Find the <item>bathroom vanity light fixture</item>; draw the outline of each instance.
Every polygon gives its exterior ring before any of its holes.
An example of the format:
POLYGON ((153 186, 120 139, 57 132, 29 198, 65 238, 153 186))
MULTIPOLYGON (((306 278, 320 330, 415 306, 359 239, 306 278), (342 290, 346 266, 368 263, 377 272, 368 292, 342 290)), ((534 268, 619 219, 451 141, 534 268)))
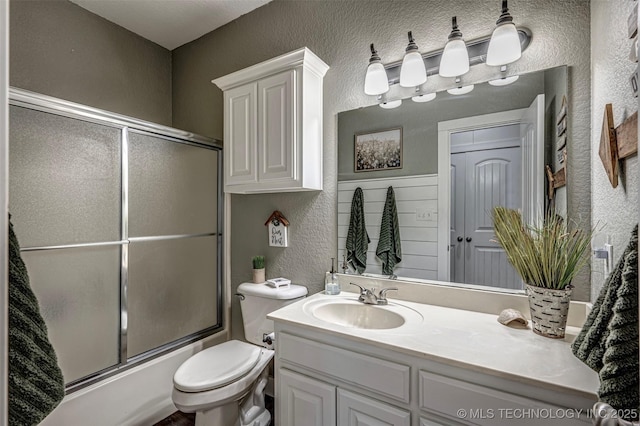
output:
POLYGON ((491 85, 496 86, 505 86, 510 84, 513 83, 518 80, 519 76, 517 75, 513 75, 515 76, 506 77, 502 77, 498 79, 490 80, 487 82, 491 85))
POLYGON ((428 102, 435 99, 436 97, 436 93, 434 92, 435 93, 421 94, 417 94, 412 97, 411 96, 412 101, 420 103, 428 102))
POLYGON ((459 77, 468 71, 470 67, 484 63, 493 66, 500 66, 513 62, 518 59, 530 44, 532 33, 526 28, 516 28, 513 22, 513 17, 509 14, 506 0, 504 0, 502 6, 503 13, 498 20, 493 34, 469 41, 462 40, 462 34, 457 25, 457 17, 452 18, 452 30, 447 43, 443 49, 420 54, 411 32, 408 33, 409 41, 403 60, 384 65, 371 44, 371 56, 365 79, 365 94, 376 96, 388 92, 390 85, 399 84, 403 87, 418 88, 427 81, 428 76, 439 74, 443 77, 459 77))
POLYGON ((513 83, 518 80, 519 76, 517 75, 507 77, 507 67, 506 65, 502 65, 500 69, 501 75, 501 77, 496 79, 490 80, 488 82, 490 85, 495 86, 505 86, 513 83))
POLYGON ((470 92, 474 89, 474 85, 469 85, 465 86, 461 86, 447 90, 448 93, 452 95, 461 95, 466 94, 470 92))
POLYGON ((365 86, 364 90, 366 95, 380 95, 387 92, 389 89, 388 79, 386 71, 374 47, 373 42, 370 46, 371 52, 371 56, 365 78, 365 86))
POLYGON ((461 76, 469 71, 469 57, 466 45, 462 37, 462 33, 459 29, 457 23, 457 17, 452 17, 452 30, 448 38, 448 41, 444 48, 441 58, 439 69, 439 75, 442 77, 456 77, 461 76))
POLYGON ((400 74, 400 85, 403 87, 416 87, 421 85, 427 81, 427 75, 425 65, 422 56, 419 52, 411 31, 409 31, 408 36, 409 42, 402 62, 400 74))
POLYGON ((497 66, 509 64, 519 59, 522 53, 520 38, 512 17, 508 11, 507 0, 502 0, 502 12, 496 23, 496 27, 493 32, 487 51, 486 64, 492 66, 497 66))
POLYGON ((388 101, 384 101, 379 104, 380 107, 386 109, 393 109, 398 107, 402 104, 402 100, 398 99, 399 100, 388 101))

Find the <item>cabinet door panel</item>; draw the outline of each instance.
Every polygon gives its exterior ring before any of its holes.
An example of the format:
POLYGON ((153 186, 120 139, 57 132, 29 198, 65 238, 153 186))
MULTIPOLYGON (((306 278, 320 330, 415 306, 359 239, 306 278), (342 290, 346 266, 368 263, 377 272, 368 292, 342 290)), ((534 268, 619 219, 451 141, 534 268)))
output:
POLYGON ((281 417, 278 421, 281 426, 335 426, 336 410, 336 390, 335 386, 281 368, 279 376, 279 396, 281 409, 279 415, 281 417))
POLYGON ((257 85, 254 83, 232 89, 224 93, 225 109, 224 129, 225 185, 243 184, 257 182, 257 129, 255 124, 257 115, 257 85))
POLYGON ((410 426, 410 412, 389 405, 342 389, 338 389, 338 426, 410 426))
POLYGON ((499 205, 517 209, 521 207, 520 181, 521 177, 521 148, 515 147, 472 152, 466 153, 465 235, 467 243, 465 247, 465 278, 463 282, 502 288, 521 289, 521 283, 512 267, 507 260, 503 249, 493 242, 494 234, 492 214, 492 208, 499 205))
POLYGON ((294 160, 296 153, 294 126, 294 97, 295 69, 258 81, 258 90, 259 103, 258 112, 258 142, 261 155, 259 162, 259 172, 258 177, 261 182, 272 180, 296 179, 296 171, 294 165, 294 160))

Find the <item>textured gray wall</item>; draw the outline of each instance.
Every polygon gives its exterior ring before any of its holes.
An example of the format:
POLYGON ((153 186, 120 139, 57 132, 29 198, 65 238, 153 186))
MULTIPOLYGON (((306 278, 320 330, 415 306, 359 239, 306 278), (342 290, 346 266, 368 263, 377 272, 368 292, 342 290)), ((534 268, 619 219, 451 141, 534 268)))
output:
MULTIPOLYGON (((250 279, 250 257, 257 254, 267 255, 267 276, 286 276, 309 287, 312 293, 323 289, 323 277, 337 245, 337 112, 375 104, 375 99, 363 93, 364 74, 369 56, 368 44, 374 42, 385 63, 401 60, 406 46, 406 31, 411 29, 422 52, 442 48, 450 31, 451 16, 456 15, 464 35, 468 40, 490 34, 499 14, 500 2, 493 0, 467 0, 444 2, 439 0, 411 1, 292 1, 276 0, 217 30, 173 51, 173 98, 174 126, 218 138, 223 137, 223 117, 222 94, 210 80, 306 45, 331 67, 324 80, 324 188, 323 192, 232 196, 232 289, 232 294, 240 282, 250 279), (279 209, 291 221, 289 249, 268 248, 264 222, 273 209, 279 209)), ((510 0, 509 6, 517 24, 533 30, 532 43, 521 59, 510 68, 517 74, 569 64, 569 135, 570 139, 568 180, 570 185, 568 203, 570 215, 590 219, 591 196, 590 173, 590 5, 586 0, 510 0)), ((497 76, 497 70, 483 65, 474 67, 464 79, 464 83, 484 81, 497 76)), ((575 300, 588 300, 590 294, 588 278, 576 281, 575 300)), ((232 309, 234 337, 241 336, 241 320, 238 302, 233 300, 232 309)), ((436 77, 430 80, 430 88, 441 90, 453 84, 436 77)), ((409 96, 407 92, 400 93, 394 88, 389 96, 409 96)))
MULTIPOLYGON (((593 0, 591 4, 591 17, 592 35, 591 39, 592 103, 592 153, 591 157, 592 197, 592 220, 594 225, 600 224, 602 234, 609 235, 614 246, 614 256, 616 263, 627 244, 633 227, 638 221, 639 200, 638 195, 639 182, 638 155, 625 160, 622 164, 618 187, 614 189, 609 181, 598 154, 605 103, 612 103, 615 126, 619 125, 627 117, 638 109, 637 100, 632 95, 629 78, 637 65, 628 60, 628 54, 632 43, 627 37, 627 17, 637 2, 630 0, 617 0, 613 1, 593 0)), ((592 266, 592 301, 597 297, 604 282, 603 261, 594 260, 592 266)))
POLYGON ((171 52, 66 0, 10 0, 10 85, 28 90, 165 125, 171 125, 172 119, 171 104, 171 52))

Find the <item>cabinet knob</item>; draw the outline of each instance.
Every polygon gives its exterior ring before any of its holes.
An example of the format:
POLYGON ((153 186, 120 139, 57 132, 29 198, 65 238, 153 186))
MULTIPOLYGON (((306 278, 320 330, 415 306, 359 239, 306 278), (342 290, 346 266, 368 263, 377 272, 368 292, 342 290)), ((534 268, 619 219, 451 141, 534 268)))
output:
POLYGON ((458 236, 457 239, 458 242, 462 242, 463 241, 463 237, 462 236, 458 236))
POLYGON ((471 242, 472 240, 472 238, 470 237, 466 237, 466 242, 471 242))

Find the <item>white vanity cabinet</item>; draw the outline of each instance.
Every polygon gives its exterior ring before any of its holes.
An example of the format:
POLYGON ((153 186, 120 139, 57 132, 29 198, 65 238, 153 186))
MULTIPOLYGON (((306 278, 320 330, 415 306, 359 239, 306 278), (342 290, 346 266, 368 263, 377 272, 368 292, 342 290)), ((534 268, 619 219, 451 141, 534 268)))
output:
POLYGON ((336 426, 336 386, 290 371, 283 368, 279 373, 278 387, 280 414, 278 424, 282 426, 295 426, 299 425, 318 426, 336 426))
POLYGON ((588 411, 594 401, 581 395, 570 392, 540 387, 506 378, 429 360, 402 350, 393 350, 376 344, 373 333, 371 343, 358 338, 354 340, 276 320, 276 354, 275 369, 276 391, 276 422, 282 426, 304 425, 323 426, 379 426, 384 425, 405 426, 486 425, 590 425, 588 411))
POLYGON ((306 47, 214 80, 212 81, 224 91, 224 192, 237 193, 284 192, 322 189, 323 78, 329 67, 306 47))
POLYGON ((354 426, 377 426, 381 425, 396 426, 411 426, 410 419, 410 412, 352 392, 341 389, 334 385, 283 368, 279 371, 278 387, 279 405, 278 422, 279 426, 333 426, 337 425, 354 426))

